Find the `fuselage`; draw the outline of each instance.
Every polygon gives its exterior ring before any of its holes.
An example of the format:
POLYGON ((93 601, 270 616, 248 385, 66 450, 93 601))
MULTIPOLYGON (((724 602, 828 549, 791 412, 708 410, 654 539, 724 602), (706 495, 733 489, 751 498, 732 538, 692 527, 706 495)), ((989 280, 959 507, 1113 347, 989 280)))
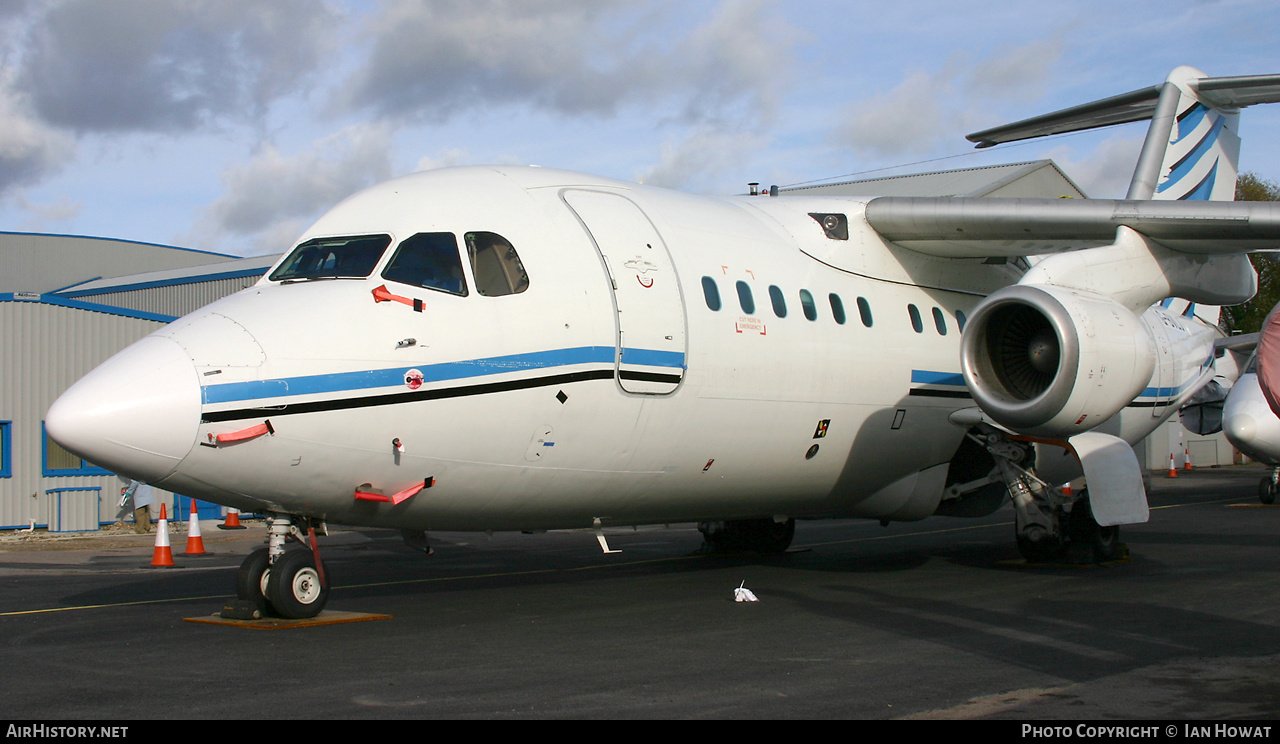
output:
MULTIPOLYGON (((1017 266, 930 257, 888 244, 864 223, 861 200, 788 197, 702 197, 540 168, 461 168, 417 174, 363 191, 334 208, 300 238, 299 248, 335 246, 363 257, 368 270, 303 269, 296 250, 257 284, 176 321, 106 363, 58 401, 47 418, 51 436, 95 463, 173 491, 240 508, 303 514, 339 523, 450 530, 539 529, 775 516, 916 519, 935 513, 965 429, 948 422, 955 410, 974 407, 958 369, 964 319, 988 293, 1018 280, 1017 266), (403 494, 416 485, 428 485, 397 503, 354 496, 403 494), (411 260, 408 246, 427 246, 411 260)), ((1141 317, 1158 357, 1150 388, 1101 427, 1133 443, 1157 427, 1211 372, 1213 330, 1155 306, 1141 317)))

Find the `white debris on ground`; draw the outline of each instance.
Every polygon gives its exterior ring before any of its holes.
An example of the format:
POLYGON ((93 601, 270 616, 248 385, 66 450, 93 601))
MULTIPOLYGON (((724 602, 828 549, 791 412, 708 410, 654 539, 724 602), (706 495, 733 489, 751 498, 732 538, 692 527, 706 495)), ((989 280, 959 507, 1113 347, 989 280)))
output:
POLYGON ((734 590, 735 602, 758 602, 758 599, 751 590, 745 588, 745 579, 740 586, 734 590))

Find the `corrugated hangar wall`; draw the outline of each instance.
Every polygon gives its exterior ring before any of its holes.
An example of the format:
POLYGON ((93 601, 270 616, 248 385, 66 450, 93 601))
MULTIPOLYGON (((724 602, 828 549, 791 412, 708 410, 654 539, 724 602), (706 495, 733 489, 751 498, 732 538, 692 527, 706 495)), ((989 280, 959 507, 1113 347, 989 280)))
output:
POLYGON ((42 420, 53 400, 84 374, 125 347, 165 324, 161 321, 96 312, 37 301, 0 301, 0 336, 6 340, 0 360, 0 420, 4 425, 5 467, 9 477, 0 479, 0 528, 28 528, 33 522, 38 526, 85 528, 86 515, 70 513, 61 515, 50 511, 61 504, 68 509, 82 508, 92 500, 98 522, 114 522, 121 481, 114 475, 97 474, 58 450, 47 453, 42 420))
MULTIPOLYGON (((0 232, 0 411, 0 528, 46 527, 59 531, 90 529, 132 516, 118 508, 123 479, 78 459, 44 437, 43 420, 49 406, 70 385, 111 356, 174 319, 255 282, 272 260, 268 257, 247 259, 149 244, 98 238, 0 232)), ((173 494, 157 489, 157 502, 168 502, 171 516, 175 516, 173 494)))

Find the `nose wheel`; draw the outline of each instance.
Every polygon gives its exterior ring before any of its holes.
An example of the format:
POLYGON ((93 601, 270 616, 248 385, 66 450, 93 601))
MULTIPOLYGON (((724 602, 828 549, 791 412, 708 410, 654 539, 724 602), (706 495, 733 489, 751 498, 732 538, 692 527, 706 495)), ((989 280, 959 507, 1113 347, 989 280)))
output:
POLYGON ((265 597, 279 616, 286 618, 301 619, 314 617, 320 613, 327 601, 329 592, 323 577, 323 563, 318 564, 310 551, 300 549, 287 551, 267 572, 265 597))
POLYGON ((326 605, 329 594, 329 581, 316 544, 314 527, 308 526, 305 541, 300 530, 287 516, 272 516, 268 546, 253 551, 242 563, 237 574, 237 594, 240 599, 249 602, 263 615, 270 615, 290 619, 305 619, 317 616, 326 605), (291 537, 307 547, 284 549, 285 541, 291 537))

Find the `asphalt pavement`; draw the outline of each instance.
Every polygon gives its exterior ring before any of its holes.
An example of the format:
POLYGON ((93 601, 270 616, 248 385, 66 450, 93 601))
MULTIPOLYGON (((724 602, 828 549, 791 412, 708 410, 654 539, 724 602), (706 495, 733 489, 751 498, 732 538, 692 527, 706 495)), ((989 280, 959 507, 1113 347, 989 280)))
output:
POLYGON ((617 554, 603 554, 590 530, 531 534, 433 533, 434 557, 408 548, 392 530, 339 529, 320 541, 334 586, 328 610, 386 616, 369 622, 267 630, 189 622, 213 616, 233 594, 236 566, 266 538, 261 521, 235 534, 202 522, 203 556, 185 556, 186 527, 178 523, 170 537, 175 567, 151 568, 155 539, 119 528, 78 536, 0 535, 0 717, 9 720, 291 720, 439 718, 744 719, 798 718, 1177 721, 1275 718, 1280 711, 1280 539, 1280 508, 1260 505, 1256 495, 1263 468, 1242 466, 1153 475, 1150 522, 1121 529, 1130 557, 1109 566, 1030 566, 1018 557, 1009 508, 979 520, 933 518, 916 523, 802 522, 790 552, 774 557, 704 554, 694 524, 606 531, 617 554), (750 588, 759 602, 734 602, 738 586, 750 588))

